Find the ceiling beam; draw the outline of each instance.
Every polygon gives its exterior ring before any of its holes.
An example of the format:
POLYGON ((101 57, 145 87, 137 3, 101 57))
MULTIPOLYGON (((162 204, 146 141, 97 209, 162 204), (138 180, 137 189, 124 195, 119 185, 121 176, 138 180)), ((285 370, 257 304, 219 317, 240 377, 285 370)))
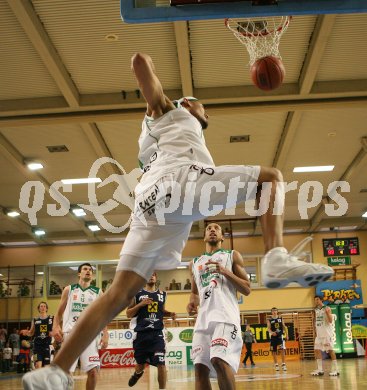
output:
POLYGON ((182 89, 183 96, 193 96, 193 86, 191 64, 190 49, 189 45, 188 22, 186 21, 177 21, 173 23, 174 27, 176 43, 179 64, 181 81, 182 89))
MULTIPOLYGON (((339 179, 339 181, 350 181, 352 175, 359 169, 360 165, 367 155, 367 137, 361 137, 361 144, 362 146, 360 150, 353 159, 347 168, 339 179)), ((311 223, 310 225, 309 232, 312 232, 317 229, 320 225, 322 221, 325 214, 324 207, 327 202, 328 204, 328 198, 324 198, 322 203, 316 211, 314 215, 311 219, 311 223)))
MULTIPOLYGON (((367 95, 360 97, 337 98, 331 99, 309 99, 282 101, 263 101, 223 105, 217 104, 208 107, 208 112, 211 117, 219 115, 235 115, 241 113, 257 113, 272 112, 297 111, 309 111, 330 109, 367 108, 367 95)), ((0 128, 56 124, 67 123, 81 123, 124 120, 142 120, 144 112, 143 108, 139 109, 123 110, 122 109, 95 111, 77 112, 57 113, 41 115, 29 115, 2 117, 0 115, 0 128)))
POLYGON ((292 145, 294 139, 302 116, 302 112, 298 111, 293 112, 289 112, 287 116, 283 131, 280 138, 277 149, 274 159, 273 163, 273 167, 277 168, 280 170, 282 170, 286 161, 289 151, 292 145))
POLYGON ((303 66, 299 80, 300 93, 301 95, 308 94, 311 90, 314 82, 327 44, 335 23, 336 15, 328 14, 330 15, 319 15, 314 30, 303 66))
MULTIPOLYGON (((310 94, 303 96, 299 95, 298 84, 286 84, 277 90, 268 93, 262 92, 254 86, 244 86, 212 88, 202 88, 194 89, 193 94, 206 105, 251 103, 256 104, 261 104, 261 107, 277 103, 293 101, 298 102, 348 98, 367 97, 367 78, 359 80, 323 81, 314 83, 310 94)), ((0 117, 61 113, 72 113, 84 115, 96 111, 146 109, 146 103, 141 95, 139 99, 135 93, 128 92, 125 100, 120 93, 90 94, 80 96, 80 107, 76 110, 71 110, 62 96, 56 97, 0 100, 0 117)), ((169 98, 174 99, 182 95, 182 91, 178 89, 164 91, 169 98)))
POLYGON ((79 107, 79 93, 75 85, 56 50, 53 45, 44 27, 34 9, 30 0, 7 0, 9 5, 43 62, 52 77, 71 108, 75 108, 79 107))
MULTIPOLYGON (((92 146, 98 158, 103 157, 109 157, 114 159, 110 150, 101 133, 99 129, 95 123, 81 123, 80 125, 85 135, 92 146)), ((112 174, 122 174, 122 173, 116 164, 104 164, 103 168, 106 172, 108 176, 112 174)))

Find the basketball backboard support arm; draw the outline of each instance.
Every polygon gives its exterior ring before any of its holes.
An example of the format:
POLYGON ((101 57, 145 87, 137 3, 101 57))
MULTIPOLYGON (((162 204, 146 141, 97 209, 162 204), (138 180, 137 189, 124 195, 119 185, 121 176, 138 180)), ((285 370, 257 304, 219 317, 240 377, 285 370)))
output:
POLYGON ((135 7, 135 0, 121 0, 120 9, 122 20, 127 23, 152 23, 173 21, 188 20, 222 19, 229 18, 251 18, 265 16, 305 15, 318 14, 336 14, 367 13, 367 0, 308 0, 304 1, 296 0, 278 0, 278 5, 253 6, 251 1, 227 2, 223 0, 223 3, 203 4, 187 5, 181 6, 135 7))

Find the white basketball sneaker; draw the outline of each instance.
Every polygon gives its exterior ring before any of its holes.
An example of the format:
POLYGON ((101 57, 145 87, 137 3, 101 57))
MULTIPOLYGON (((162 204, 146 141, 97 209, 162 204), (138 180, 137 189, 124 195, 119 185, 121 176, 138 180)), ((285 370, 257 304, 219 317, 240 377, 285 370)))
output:
POLYGON ((322 371, 317 369, 311 372, 311 376, 322 376, 324 375, 324 371, 322 371))
POLYGON ((305 240, 302 240, 289 254, 285 248, 281 247, 274 248, 267 252, 262 261, 262 284, 268 288, 277 288, 284 287, 290 283, 295 282, 304 287, 311 287, 316 285, 321 282, 328 280, 334 273, 333 269, 328 266, 320 264, 309 263, 299 260, 301 256, 301 251, 306 244, 313 238, 308 236, 305 240))
POLYGON ((340 375, 339 371, 338 371, 334 370, 336 371, 331 371, 329 374, 329 376, 339 376, 340 375))
POLYGON ((43 368, 35 370, 24 375, 22 379, 22 383, 25 390, 73 390, 73 380, 70 375, 66 374, 62 369, 55 365, 49 365, 43 368))

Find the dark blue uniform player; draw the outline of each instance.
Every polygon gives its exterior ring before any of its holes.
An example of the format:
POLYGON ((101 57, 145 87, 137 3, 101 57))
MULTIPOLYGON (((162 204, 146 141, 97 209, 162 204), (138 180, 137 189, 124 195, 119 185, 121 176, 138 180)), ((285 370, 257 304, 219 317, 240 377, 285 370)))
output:
POLYGON ((175 318, 175 313, 166 311, 165 308, 166 297, 167 293, 156 288, 156 282, 157 276, 154 272, 146 284, 145 288, 139 291, 128 308, 126 313, 128 318, 132 318, 131 324, 134 329, 136 336, 133 342, 134 354, 136 362, 135 371, 128 383, 130 387, 134 386, 144 373, 145 364, 156 366, 158 370, 158 377, 159 389, 166 389, 165 344, 163 330, 164 328, 163 317, 168 316, 175 318))
POLYGON ((29 332, 29 336, 34 336, 34 343, 33 356, 35 363, 35 367, 36 369, 46 365, 50 364, 50 347, 51 341, 50 332, 52 331, 53 321, 53 316, 47 315, 48 307, 47 302, 40 302, 38 306, 39 316, 33 319, 31 328, 29 332))
POLYGON ((277 359, 278 347, 280 348, 281 352, 282 363, 282 367, 283 371, 288 371, 285 362, 285 339, 287 338, 286 329, 282 319, 278 314, 278 309, 274 307, 271 310, 271 317, 267 321, 267 326, 269 334, 271 338, 270 345, 270 349, 272 353, 276 371, 279 371, 279 367, 277 359))

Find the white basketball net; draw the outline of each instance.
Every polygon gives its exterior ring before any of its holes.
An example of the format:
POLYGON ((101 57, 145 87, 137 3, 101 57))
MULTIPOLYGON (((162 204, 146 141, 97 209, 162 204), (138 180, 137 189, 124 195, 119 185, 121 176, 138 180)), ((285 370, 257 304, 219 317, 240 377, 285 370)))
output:
POLYGON ((226 19, 225 23, 228 28, 241 43, 246 46, 248 52, 250 57, 249 65, 251 66, 257 59, 269 56, 281 57, 279 50, 279 46, 280 38, 287 29, 292 16, 281 16, 262 19, 226 19))

